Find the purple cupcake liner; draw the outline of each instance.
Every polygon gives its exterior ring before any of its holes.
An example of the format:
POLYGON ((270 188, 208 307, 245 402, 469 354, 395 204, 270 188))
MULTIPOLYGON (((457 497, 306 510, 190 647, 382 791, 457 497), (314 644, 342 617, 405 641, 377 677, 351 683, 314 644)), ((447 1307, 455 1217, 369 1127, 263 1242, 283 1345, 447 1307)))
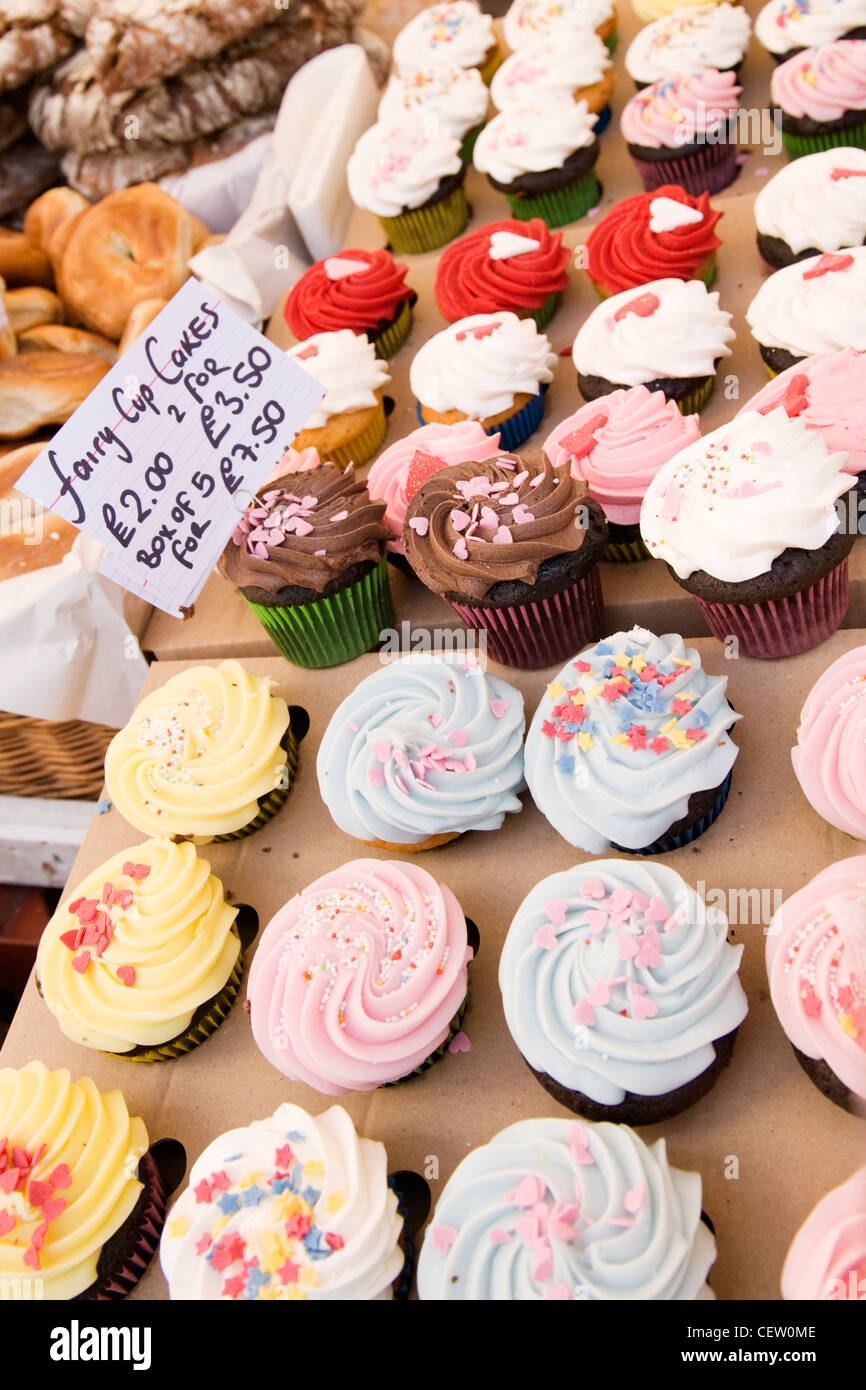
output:
POLYGON ((134 1244, 120 1265, 103 1276, 77 1297, 77 1301, 114 1301, 126 1298, 140 1280, 157 1250, 165 1220, 167 1196, 159 1167, 149 1150, 140 1158, 138 1175, 148 1191, 148 1198, 137 1220, 134 1244))
POLYGON ((714 823, 728 799, 733 775, 730 771, 718 790, 712 805, 701 818, 686 828, 674 834, 665 834, 647 847, 635 850, 613 843, 611 847, 622 853, 636 855, 651 855, 670 852, 675 849, 681 848, 698 838, 714 823))
POLYGON ((849 604, 848 557, 842 563, 814 584, 788 598, 751 604, 710 603, 696 598, 712 634, 723 641, 733 636, 739 641, 740 654, 756 658, 777 658, 795 655, 819 645, 840 627, 849 604))
POLYGON ((642 160, 632 156, 643 181, 646 191, 650 192, 663 185, 673 183, 680 185, 692 196, 700 196, 704 191, 714 195, 729 186, 738 178, 737 146, 728 142, 721 142, 715 145, 706 145, 686 157, 656 160, 642 160))
POLYGON ((448 601, 468 627, 486 633, 487 655, 499 663, 523 669, 535 669, 559 663, 600 638, 603 628, 604 610, 599 571, 596 563, 581 579, 551 597, 504 608, 491 608, 448 601))
MULTIPOLYGON (((544 391, 540 391, 519 410, 504 420, 485 428, 485 434, 492 435, 498 433, 500 437, 499 442, 502 453, 512 452, 525 442, 540 425, 544 409, 544 391)), ((416 416, 421 426, 429 423, 424 417, 421 404, 416 401, 416 416)))

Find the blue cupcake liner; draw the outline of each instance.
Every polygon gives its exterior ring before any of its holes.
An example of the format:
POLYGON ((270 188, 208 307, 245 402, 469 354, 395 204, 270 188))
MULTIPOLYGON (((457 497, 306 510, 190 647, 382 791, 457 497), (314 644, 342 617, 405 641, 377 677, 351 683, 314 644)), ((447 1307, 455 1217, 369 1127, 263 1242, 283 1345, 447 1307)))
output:
POLYGON ((611 106, 608 102, 605 106, 600 109, 596 116, 596 122, 592 133, 596 136, 600 135, 610 124, 612 112, 611 106))
MULTIPOLYGON (((501 452, 514 452, 540 426, 544 408, 544 394, 541 390, 537 395, 533 396, 522 408, 513 415, 502 421, 484 429, 488 436, 499 432, 501 452)), ((421 404, 416 401, 416 416, 422 426, 430 423, 423 417, 421 404)))
POLYGON ((719 787, 714 802, 704 816, 685 829, 673 835, 667 834, 660 837, 650 846, 636 850, 612 843, 612 848, 626 854, 639 855, 648 855, 664 853, 683 847, 696 839, 708 829, 716 819, 727 801, 731 786, 732 772, 730 772, 719 787))

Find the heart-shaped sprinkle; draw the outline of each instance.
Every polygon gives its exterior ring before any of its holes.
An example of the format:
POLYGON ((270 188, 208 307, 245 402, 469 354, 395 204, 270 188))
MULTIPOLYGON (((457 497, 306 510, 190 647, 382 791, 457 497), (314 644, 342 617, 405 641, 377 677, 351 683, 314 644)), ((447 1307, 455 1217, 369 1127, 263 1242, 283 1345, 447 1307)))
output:
POLYGON ((612 913, 617 913, 622 912, 629 908, 631 904, 632 896, 631 892, 627 890, 619 888, 613 892, 607 904, 607 909, 612 913))
POLYGON ((443 714, 439 711, 434 711, 429 717, 431 723, 434 728, 438 728, 443 722, 443 714))
POLYGON ((448 1047, 448 1052, 454 1054, 471 1052, 471 1043, 469 1038, 463 1031, 459 1031, 452 1039, 448 1047))
POLYGON ((336 281, 351 275, 370 271, 370 265, 364 261, 354 260, 347 257, 335 257, 326 258, 323 263, 324 272, 330 281, 336 281))
POLYGON ((386 764, 391 754, 391 744, 386 740, 381 740, 374 743, 371 748, 373 754, 382 764, 386 764))
POLYGON ((11 1212, 4 1210, 0 1210, 0 1239, 10 1232, 16 1224, 15 1219, 11 1212))
MULTIPOLYGON (((588 1133, 583 1125, 576 1123, 568 1130, 567 1143, 575 1162, 582 1166, 593 1165, 595 1161, 590 1151, 588 1133)), ((580 1199, 579 1185, 575 1179, 575 1195, 580 1199)))
POLYGON ((650 901, 645 913, 646 920, 650 922, 662 922, 666 921, 669 915, 669 910, 667 905, 663 900, 658 897, 653 897, 650 901))
POLYGON ((464 729, 453 729, 448 736, 451 744, 456 747, 463 747, 467 744, 469 737, 469 732, 464 729))
POLYGON ((633 937, 624 932, 618 936, 618 955, 621 960, 633 959, 638 954, 638 947, 633 937))
POLYGON ((385 784, 385 775, 382 767, 373 767, 368 769, 367 778, 374 786, 383 788, 385 784))
POLYGON ((544 1200, 546 1193, 546 1185, 541 1179, 528 1175, 507 1193, 508 1200, 523 1208, 531 1208, 537 1203, 544 1200))
POLYGON ((573 1014, 575 1021, 586 1026, 591 1027, 595 1025, 595 1015, 594 1011, 586 999, 580 1000, 574 1007, 573 1014))
POLYGON ((634 1020, 641 1021, 647 1020, 655 1017, 658 1013, 658 1006, 650 999, 641 993, 634 996, 631 1002, 631 1016, 634 1020))
POLYGON ((545 1282, 550 1279, 553 1272, 553 1260, 551 1247, 546 1240, 539 1240, 536 1245, 533 1252, 533 1259, 532 1278, 534 1282, 545 1282))
POLYGON ((631 314, 641 318, 651 317, 660 306, 660 298, 655 294, 648 291, 622 304, 616 311, 612 317, 612 322, 617 323, 631 314))
POLYGON ((585 918, 587 926, 592 933, 596 935, 604 931, 608 922, 608 915, 605 911, 598 909, 586 911, 585 918))
POLYGON ((129 988, 135 985, 136 973, 134 967, 127 965, 123 965, 117 968, 117 977, 120 982, 129 988))
POLYGON ((419 537, 423 537, 428 533, 429 527, 429 522, 427 518, 423 517, 412 517, 409 521, 409 526, 419 537))
POLYGON ((449 519, 453 528, 459 532, 463 532, 470 524, 471 519, 468 514, 457 509, 453 509, 449 515, 449 519))
POLYGON ((646 1189, 644 1184, 638 1183, 626 1192, 623 1202, 624 1209, 629 1213, 633 1215, 639 1210, 642 1205, 645 1198, 646 1189))
POLYGON ((466 540, 462 537, 459 537, 451 549, 457 559, 462 560, 468 559, 468 548, 466 540))
POLYGON ((494 699, 489 702, 490 711, 494 718, 499 719, 503 718, 509 708, 509 702, 503 699, 494 699))
POLYGON ((435 1252, 441 1256, 446 1255, 454 1243, 458 1235, 457 1228, 447 1225, 438 1225, 431 1227, 431 1236, 435 1252))
POLYGON ((533 940, 538 947, 545 950, 552 950, 556 948, 557 940, 554 928, 550 923, 546 923, 534 933, 533 940))
POLYGON ((649 206, 650 215, 649 230, 655 233, 661 233, 674 230, 679 227, 701 222, 705 216, 700 209, 693 208, 682 202, 663 196, 651 200, 649 206))
POLYGON ((525 1245, 532 1246, 539 1240, 541 1232, 540 1223, 537 1216, 533 1214, 527 1214, 517 1219, 514 1224, 515 1231, 525 1245))
POLYGON ((586 997, 586 1002, 594 1006, 603 1007, 609 1003, 610 999, 610 989, 607 981, 597 981, 586 997))
POLYGON ((561 899, 552 900, 545 905, 544 911, 550 921, 557 925, 561 925, 565 922, 568 905, 568 900, 561 899))
POLYGON ((72 968, 79 974, 85 974, 89 966, 92 957, 88 951, 83 951, 72 960, 72 968))
POLYGON ((513 1239, 513 1234, 506 1231, 500 1228, 493 1228, 489 1234, 489 1240, 491 1244, 498 1245, 508 1243, 513 1239))
POLYGON ((580 885, 580 891, 583 896, 590 899, 597 900, 603 899, 606 895, 606 890, 604 884, 599 880, 588 880, 580 885))
POLYGON ((544 1296, 547 1301, 572 1301, 572 1296, 569 1287, 563 1283, 558 1284, 548 1284, 544 1292, 544 1296))
POLYGON ((490 233, 488 257, 493 260, 507 259, 513 256, 520 255, 539 250, 542 243, 537 240, 507 231, 498 230, 490 233))

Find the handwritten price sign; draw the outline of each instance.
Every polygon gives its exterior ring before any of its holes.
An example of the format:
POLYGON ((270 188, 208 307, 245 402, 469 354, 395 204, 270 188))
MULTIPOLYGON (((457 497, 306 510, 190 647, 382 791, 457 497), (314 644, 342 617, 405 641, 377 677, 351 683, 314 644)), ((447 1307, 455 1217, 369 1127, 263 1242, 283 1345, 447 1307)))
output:
POLYGON ((285 354, 190 279, 28 468, 17 486, 103 544, 109 552, 101 572, 173 615, 193 602, 213 568, 242 511, 324 395, 322 386, 285 354))

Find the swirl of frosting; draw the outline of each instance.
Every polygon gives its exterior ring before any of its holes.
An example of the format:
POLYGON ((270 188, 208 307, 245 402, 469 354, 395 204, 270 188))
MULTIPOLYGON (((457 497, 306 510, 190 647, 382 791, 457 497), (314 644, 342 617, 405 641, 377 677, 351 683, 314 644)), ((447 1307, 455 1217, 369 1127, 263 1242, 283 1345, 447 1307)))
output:
POLYGON ((852 487, 845 454, 830 451, 822 436, 779 408, 764 414, 749 410, 679 452, 661 468, 647 489, 640 516, 641 534, 652 556, 665 560, 681 579, 699 570, 725 582, 741 582, 765 573, 786 549, 819 550, 839 528, 839 517, 834 503, 852 487))
POLYGON ((127 725, 115 735, 106 753, 105 772, 107 791, 116 808, 134 828, 156 836, 179 835, 204 840, 241 829, 256 817, 259 797, 268 796, 280 783, 286 764, 286 753, 280 745, 289 727, 289 711, 284 699, 271 693, 271 679, 249 675, 236 660, 225 660, 217 666, 198 665, 177 673, 139 703, 127 725))
POLYGON ((325 395, 305 423, 304 429, 322 428, 333 416, 375 406, 379 398, 376 394, 391 381, 386 364, 376 357, 375 345, 349 328, 318 333, 288 349, 286 354, 318 381, 325 391, 325 395))
POLYGON ((621 1104, 627 1095, 660 1096, 682 1087, 706 1071, 716 1058, 713 1043, 738 1028, 749 1008, 737 973, 744 948, 727 945, 727 920, 721 912, 707 906, 674 870, 661 865, 604 860, 544 878, 523 901, 509 928, 500 958, 499 981, 507 1024, 516 1044, 532 1068, 607 1107, 621 1104))
POLYGON ((106 862, 75 887, 74 895, 57 910, 42 934, 37 955, 37 976, 43 998, 67 1037, 79 1044, 115 1053, 166 1043, 186 1030, 196 1009, 223 989, 237 963, 241 949, 233 924, 238 910, 225 903, 222 884, 191 844, 154 839, 129 849, 106 862))
POLYGON ((647 148, 675 148, 692 143, 700 136, 718 131, 738 109, 741 89, 732 70, 721 72, 714 67, 701 72, 683 74, 655 82, 638 92, 628 101, 621 115, 620 128, 624 139, 630 144, 647 148))
POLYGON ((781 1289, 783 1299, 790 1301, 862 1301, 866 1296, 866 1166, 845 1182, 824 1196, 797 1232, 789 1249, 782 1272, 781 1289))
POLYGON ((408 113, 437 118, 447 132, 459 140, 470 130, 484 121, 488 107, 488 90, 477 67, 446 66, 437 64, 411 68, 402 73, 393 73, 379 103, 378 118, 384 121, 398 121, 408 113))
POLYGON ((584 245, 583 268, 610 293, 617 293, 662 278, 691 279, 722 244, 713 231, 722 214, 711 209, 707 191, 695 197, 677 185, 668 184, 620 201, 593 228, 584 245))
POLYGON ((771 103, 781 108, 783 112, 797 119, 807 118, 823 123, 839 120, 846 112, 866 110, 866 42, 859 40, 840 40, 798 53, 776 67, 771 78, 771 103))
POLYGON ((676 635, 657 636, 637 626, 627 633, 620 632, 588 649, 562 669, 538 705, 526 742, 526 779, 536 806, 568 843, 594 854, 605 854, 613 844, 637 851, 651 845, 687 813, 690 796, 722 785, 739 752, 727 732, 739 717, 725 698, 727 678, 708 675, 702 668, 700 654, 676 635))
POLYGON ((287 473, 309 472, 322 466, 317 448, 307 447, 296 451, 291 445, 284 453, 272 472, 266 480, 266 486, 280 479, 287 473))
POLYGON ((504 18, 504 36, 509 49, 514 51, 541 38, 555 38, 566 43, 573 38, 573 31, 580 31, 581 42, 587 29, 596 30, 615 22, 614 0, 513 0, 504 18))
POLYGON ((579 89, 602 83, 611 65, 610 54, 603 40, 590 28, 580 35, 580 41, 566 43, 557 38, 543 38, 520 47, 499 67, 491 82, 490 96, 500 112, 533 100, 541 90, 573 98, 579 89))
POLYGON ((385 217, 394 217, 406 210, 420 207, 435 195, 442 180, 459 173, 462 168, 458 141, 441 122, 428 120, 422 112, 403 112, 398 119, 379 120, 360 137, 345 167, 350 198, 359 207, 385 217))
POLYGON ((284 307, 284 316, 293 334, 301 340, 338 330, 374 330, 381 322, 393 319, 402 304, 412 300, 414 291, 404 283, 408 267, 395 263, 387 249, 381 248, 372 251, 351 249, 316 262, 294 285, 284 307))
POLYGON ((795 50, 826 44, 866 25, 866 0, 770 0, 759 12, 755 20, 755 35, 764 48, 774 54, 785 54, 795 50))
POLYGON ((866 245, 838 253, 823 253, 795 262, 771 274, 762 284, 746 310, 746 319, 754 338, 763 346, 781 348, 797 357, 806 357, 847 347, 860 351, 866 350, 866 245))
MULTIPOLYGON (((853 856, 829 866, 784 902, 772 921, 766 941, 766 959, 772 1001, 782 1027, 792 1044, 810 1059, 823 1059, 853 1094, 866 1102, 866 856, 853 856)), ((857 776, 855 766, 845 767, 845 775, 857 776)), ((830 744, 826 754, 834 756, 830 744)))
POLYGON ((866 355, 845 347, 840 351, 807 358, 772 379, 741 409, 757 411, 762 414, 780 406, 793 418, 797 418, 811 430, 819 431, 829 449, 848 453, 847 472, 856 474, 866 470, 866 355))
POLYGON ((371 497, 385 502, 384 523, 392 534, 387 547, 392 552, 405 555, 406 549, 403 539, 403 528, 409 493, 409 478, 417 454, 421 453, 426 470, 435 464, 443 468, 470 461, 484 462, 499 455, 499 432, 487 434, 476 420, 465 420, 450 424, 433 423, 421 427, 387 448, 379 456, 368 472, 367 486, 371 497))
POLYGON ((458 320, 428 340, 415 355, 410 368, 410 388, 420 403, 439 413, 456 410, 473 419, 483 420, 512 408, 518 394, 537 395, 542 384, 551 382, 557 358, 548 339, 530 318, 519 319, 514 313, 506 311, 492 314, 475 314, 458 320))
POLYGON ((470 314, 489 314, 504 310, 518 312, 539 308, 550 295, 561 293, 568 285, 567 267, 570 253, 562 244, 562 233, 550 231, 541 218, 534 218, 526 222, 507 219, 483 225, 452 242, 441 254, 436 269, 434 293, 437 305, 448 321, 454 322, 470 314))
POLYGON ((796 746, 792 751, 793 768, 803 792, 812 806, 827 822, 857 839, 866 840, 866 742, 866 645, 845 654, 832 663, 811 689, 801 712, 796 746))
POLYGON ((481 66, 496 43, 492 20, 473 0, 450 0, 450 2, 433 4, 414 16, 395 37, 393 45, 393 61, 398 72, 410 71, 418 67, 433 65, 459 66, 463 68, 481 66))
POLYGON ((68 1070, 49 1071, 43 1063, 35 1060, 20 1069, 0 1068, 0 1241, 0 1277, 42 1287, 32 1296, 55 1300, 73 1299, 96 1281, 101 1250, 132 1214, 144 1186, 135 1177, 139 1161, 148 1150, 148 1136, 142 1120, 130 1116, 120 1090, 100 1093, 89 1077, 73 1081, 68 1070))
POLYGON ((796 256, 809 249, 827 252, 862 245, 866 239, 866 150, 835 148, 805 156, 782 168, 760 190, 753 205, 758 235, 781 238, 796 256))
POLYGON ((522 810, 517 793, 523 789, 523 734, 525 723, 522 694, 502 679, 485 673, 470 655, 414 654, 390 663, 361 681, 333 713, 318 751, 317 771, 322 798, 339 828, 357 839, 409 845, 422 843, 437 835, 499 829, 507 813, 522 810))
POLYGON ((407 558, 420 580, 435 593, 456 595, 463 599, 484 600, 497 582, 515 580, 535 585, 543 561, 579 550, 587 537, 588 529, 577 524, 578 508, 587 496, 586 484, 576 481, 568 470, 556 474, 539 450, 522 459, 506 453, 484 463, 472 461, 437 471, 408 500, 404 531, 407 558))
POLYGON ((644 23, 648 23, 659 18, 669 15, 675 11, 688 8, 692 6, 706 4, 709 0, 632 0, 632 7, 639 19, 644 23))
POLYGON ((231 1300, 286 1300, 337 1301, 387 1299, 405 1261, 399 1245, 403 1230, 395 1193, 388 1188, 386 1151, 381 1143, 359 1136, 348 1113, 336 1104, 315 1118, 295 1104, 284 1103, 268 1118, 222 1134, 204 1149, 190 1171, 189 1184, 173 1207, 161 1238, 160 1259, 172 1301, 231 1300))
POLYGON ((725 2, 700 5, 676 10, 672 14, 653 21, 640 30, 631 43, 625 57, 626 69, 636 82, 650 84, 668 78, 700 73, 712 66, 720 70, 735 68, 743 59, 749 42, 751 21, 745 6, 725 2))
POLYGON ((301 1081, 328 1095, 371 1090, 409 1075, 435 1052, 449 1036, 449 1026, 467 993, 467 963, 472 959, 464 916, 452 891, 416 865, 359 858, 323 876, 296 895, 269 923, 260 941, 250 974, 248 994, 253 1035, 264 1056, 291 1081, 301 1081))
POLYGON ((596 141, 594 130, 597 116, 588 110, 587 103, 557 91, 530 97, 500 113, 483 128, 476 141, 473 154, 473 163, 478 170, 489 175, 500 184, 510 184, 522 174, 560 169, 575 151, 589 147, 596 141))
POLYGON ((662 393, 638 386, 605 395, 579 409, 554 428, 541 447, 555 468, 570 467, 572 476, 586 481, 590 493, 602 506, 609 521, 622 525, 634 525, 639 519, 642 499, 652 478, 675 453, 700 438, 699 416, 682 414, 674 401, 668 401, 662 393))
POLYGON ((567 1119, 530 1119, 507 1127, 460 1162, 441 1193, 418 1260, 418 1289, 421 1300, 463 1301, 598 1300, 689 1300, 714 1298, 705 1280, 716 1255, 715 1240, 701 1217, 701 1176, 669 1165, 664 1138, 648 1146, 630 1126, 607 1123, 585 1124, 567 1119))
POLYGON ((286 588, 295 586, 321 595, 353 566, 379 563, 388 531, 383 522, 384 505, 371 499, 364 483, 357 480, 351 468, 344 471, 327 464, 304 472, 299 482, 297 473, 288 472, 268 486, 257 503, 243 514, 220 560, 220 572, 243 590, 262 590, 264 596, 272 598, 286 588))
POLYGON ((731 354, 728 341, 736 336, 731 324, 732 315, 719 307, 719 293, 708 291, 703 281, 663 278, 611 296, 593 310, 576 335, 572 352, 575 369, 582 374, 600 376, 619 386, 633 386, 664 378, 693 378, 714 374, 717 358, 731 354))

